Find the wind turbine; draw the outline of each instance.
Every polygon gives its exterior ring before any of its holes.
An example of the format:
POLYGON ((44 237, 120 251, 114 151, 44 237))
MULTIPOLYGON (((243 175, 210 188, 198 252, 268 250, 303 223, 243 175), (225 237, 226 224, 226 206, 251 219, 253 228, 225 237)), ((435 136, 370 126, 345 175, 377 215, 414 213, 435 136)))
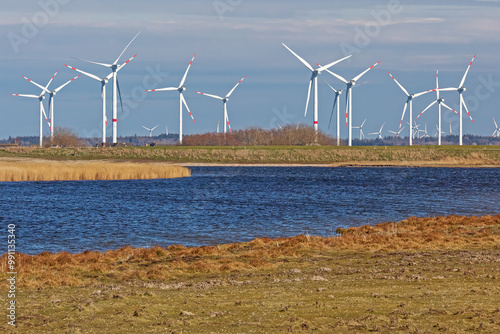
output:
POLYGON ((146 92, 167 91, 173 91, 177 90, 179 93, 179 143, 182 144, 182 115, 183 103, 186 108, 193 121, 196 122, 191 112, 190 111, 182 92, 186 90, 186 88, 184 85, 188 72, 194 60, 196 53, 195 53, 189 64, 183 77, 178 87, 172 87, 162 88, 158 89, 146 90, 146 92))
POLYGON ((39 126, 40 133, 39 146, 42 147, 43 145, 43 120, 42 116, 45 116, 46 121, 50 128, 50 122, 48 119, 43 106, 43 102, 42 102, 45 97, 45 93, 48 92, 48 87, 56 75, 57 75, 58 71, 51 77, 51 78, 45 87, 40 85, 36 83, 24 76, 21 76, 38 87, 42 89, 40 95, 22 94, 11 94, 9 95, 16 96, 32 98, 35 98, 39 100, 40 119, 39 126))
POLYGON ((156 127, 151 128, 151 129, 144 126, 142 126, 142 127, 150 132, 149 138, 150 137, 152 137, 152 133, 154 129, 156 129, 159 125, 154 126, 156 127))
POLYGON ((227 112, 227 108, 226 104, 229 99, 229 98, 238 85, 247 77, 245 75, 226 95, 225 97, 221 97, 216 95, 208 94, 196 91, 194 92, 205 96, 206 96, 221 100, 222 100, 223 104, 224 130, 224 135, 226 132, 226 122, 227 124, 230 132, 232 132, 229 121, 227 112))
POLYGON ((410 120, 409 125, 409 145, 412 146, 413 144, 413 140, 414 134, 413 130, 412 123, 413 118, 412 113, 413 108, 412 107, 414 98, 421 96, 431 91, 432 90, 429 90, 422 92, 414 94, 409 94, 407 90, 398 82, 390 72, 388 72, 391 77, 406 95, 407 96, 407 100, 404 106, 404 107, 399 127, 398 131, 398 135, 402 129, 402 124, 404 117, 406 111, 409 104, 409 116, 410 120))
POLYGON ((399 137, 400 134, 405 127, 402 127, 402 128, 397 131, 398 132, 394 131, 388 130, 388 132, 394 134, 395 137, 399 137))
POLYGON ((370 133, 367 135, 378 135, 379 140, 380 139, 383 139, 382 135, 382 131, 385 124, 385 122, 384 122, 381 127, 379 131, 379 132, 370 133))
MULTIPOLYGON (((112 121, 113 125, 112 132, 113 136, 112 140, 113 144, 117 144, 117 92, 120 96, 120 103, 121 101, 121 94, 120 90, 117 76, 117 72, 131 60, 138 55, 137 54, 132 57, 122 65, 118 64, 120 58, 130 45, 137 37, 140 33, 139 31, 132 39, 118 57, 112 64, 102 63, 76 58, 75 59, 81 60, 90 63, 110 68, 112 72, 111 76, 113 79, 113 84, 112 107, 113 117, 112 121)), ((102 82, 103 82, 102 87, 103 85, 102 92, 105 92, 104 86, 110 78, 108 74, 108 76, 102 79, 96 78, 102 82), (107 78, 106 82, 103 81, 107 78)), ((105 100, 103 97, 103 101, 105 100)))
POLYGON ((434 136, 434 137, 439 135, 439 136, 439 140, 441 136, 440 135, 441 134, 445 134, 445 132, 440 131, 439 127, 438 126, 437 124, 436 127, 437 130, 434 136))
POLYGON ((452 130, 452 126, 451 121, 449 121, 450 131, 450 136, 453 135, 452 130))
MULTIPOLYGON (((84 74, 84 75, 100 82, 101 84, 102 109, 102 132, 103 136, 102 143, 104 147, 106 143, 106 129, 107 125, 106 102, 106 85, 113 76, 115 72, 111 72, 108 76, 101 78, 93 74, 86 72, 65 64, 65 66, 78 72, 84 74)), ((116 73, 131 60, 136 56, 134 56, 117 68, 116 73)))
POLYGON ((494 118, 493 117, 493 121, 495 126, 495 130, 492 135, 492 137, 500 137, 500 128, 497 124, 494 118))
POLYGON ((427 110, 432 106, 437 103, 438 103, 438 145, 441 145, 441 134, 443 133, 441 130, 441 106, 443 106, 448 109, 458 114, 455 110, 451 108, 444 103, 444 98, 440 97, 439 91, 444 89, 439 88, 438 70, 437 68, 436 77, 436 89, 431 91, 436 91, 437 97, 437 99, 430 104, 418 115, 416 119, 417 119, 427 110))
POLYGON ((364 125, 366 121, 366 119, 365 119, 360 126, 353 126, 353 129, 359 129, 360 133, 360 135, 359 139, 362 140, 364 138, 365 138, 362 128, 364 125))
POLYGON ((78 75, 57 88, 49 92, 49 110, 50 120, 49 118, 50 123, 51 141, 53 140, 54 132, 54 96, 64 87, 70 83, 74 80, 81 76, 82 75, 78 75))
POLYGON ((458 91, 459 95, 459 107, 460 105, 459 114, 460 119, 459 124, 459 145, 463 145, 463 133, 462 129, 463 125, 463 121, 462 114, 463 116, 463 111, 462 107, 466 107, 465 108, 469 117, 474 124, 474 121, 471 116, 465 103, 465 101, 462 94, 465 90, 466 92, 466 87, 464 85, 468 72, 476 56, 475 54, 474 56, 470 62, 462 79, 459 85, 459 87, 455 88, 449 88, 441 89, 441 91, 458 91))
POLYGON ((334 73, 326 68, 326 71, 347 85, 346 94, 346 124, 349 128, 348 143, 349 146, 352 146, 352 90, 351 90, 359 79, 370 70, 377 66, 382 61, 379 61, 355 77, 348 81, 340 75, 334 73))
POLYGON ((289 51, 302 63, 310 70, 312 74, 309 84, 307 97, 304 118, 307 114, 307 113, 312 86, 314 85, 314 90, 313 107, 314 111, 313 120, 313 125, 316 136, 315 140, 317 140, 318 126, 318 89, 317 78, 319 74, 323 71, 340 62, 352 56, 350 55, 348 56, 324 66, 319 66, 316 70, 306 61, 294 52, 283 43, 281 44, 289 51))

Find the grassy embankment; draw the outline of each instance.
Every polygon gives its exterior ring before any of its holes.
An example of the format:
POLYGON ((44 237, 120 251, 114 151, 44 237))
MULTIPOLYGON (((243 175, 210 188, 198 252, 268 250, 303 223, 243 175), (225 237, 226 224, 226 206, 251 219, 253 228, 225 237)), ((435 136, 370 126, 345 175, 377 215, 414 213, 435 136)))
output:
MULTIPOLYGON (((167 248, 135 249, 128 247, 102 253, 89 251, 80 254, 60 253, 43 253, 36 256, 18 255, 18 331, 24 333, 138 333, 162 332, 173 333, 268 333, 293 332, 352 333, 370 332, 425 333, 435 332, 460 333, 473 332, 500 333, 500 215, 480 217, 461 217, 413 218, 400 222, 340 230, 341 237, 326 238, 303 236, 275 239, 257 239, 252 242, 193 248, 173 246, 167 248)), ((1 258, 0 299, 3 305, 6 300, 5 257, 1 258)), ((1 331, 10 332, 4 320, 0 325, 1 331)))
POLYGON ((371 165, 422 166, 500 166, 500 146, 423 146, 401 147, 352 147, 320 146, 288 146, 230 147, 190 147, 176 146, 174 147, 128 147, 102 148, 71 148, 53 149, 27 148, 6 148, 0 151, 0 156, 45 158, 54 159, 134 159, 157 160, 185 163, 219 163, 224 164, 237 163, 260 164, 313 164, 344 165, 371 165))
POLYGON ((72 161, 58 161, 26 158, 28 159, 19 159, 0 158, 0 182, 17 181, 56 181, 73 180, 114 180, 137 179, 148 179, 169 178, 186 177, 190 176, 190 170, 184 167, 165 164, 138 163, 124 162, 72 161))

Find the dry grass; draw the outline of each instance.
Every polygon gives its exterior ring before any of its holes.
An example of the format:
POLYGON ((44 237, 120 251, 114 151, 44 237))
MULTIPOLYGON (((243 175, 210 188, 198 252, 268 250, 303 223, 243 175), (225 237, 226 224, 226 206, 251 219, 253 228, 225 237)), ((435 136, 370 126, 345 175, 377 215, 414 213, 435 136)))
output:
POLYGON ((139 163, 115 162, 81 161, 76 162, 72 161, 55 161, 24 159, 19 159, 16 161, 9 161, 3 158, 0 162, 0 182, 19 181, 54 181, 77 180, 115 180, 138 179, 156 179, 186 177, 190 176, 190 170, 180 166, 175 166, 163 164, 139 163))
MULTIPOLYGON (((56 254, 44 253, 34 256, 18 254, 18 313, 17 331, 24 333, 157 333, 289 333, 314 331, 320 333, 434 333, 500 332, 499 304, 500 290, 500 215, 480 217, 462 217, 412 218, 399 222, 337 230, 342 236, 329 238, 301 236, 275 239, 261 238, 245 243, 189 248, 179 245, 146 249, 127 247, 102 253, 89 251, 78 254, 64 252, 56 254)), ((6 302, 5 255, 0 260, 0 302, 6 302)), ((6 333, 15 332, 3 321, 0 330, 6 333)))
MULTIPOLYGON (((261 238, 245 243, 238 243, 215 246, 195 247, 190 248, 179 245, 174 245, 167 248, 155 247, 149 249, 128 247, 104 252, 91 251, 75 254, 64 252, 56 254, 45 252, 35 256, 19 254, 17 258, 19 265, 19 286, 35 288, 43 286, 81 286, 100 280, 118 282, 140 280, 145 281, 170 279, 180 274, 193 273, 218 273, 278 267, 290 258, 295 259, 314 256, 320 257, 329 252, 343 251, 371 252, 418 251, 477 249, 481 248, 496 249, 500 248, 500 215, 495 216, 473 217, 454 216, 430 218, 417 218, 413 217, 398 223, 384 223, 373 226, 364 226, 357 228, 341 229, 337 231, 342 236, 329 238, 299 235, 295 237, 274 239, 261 238)), ((5 254, 0 259, 0 268, 5 272, 5 254)))

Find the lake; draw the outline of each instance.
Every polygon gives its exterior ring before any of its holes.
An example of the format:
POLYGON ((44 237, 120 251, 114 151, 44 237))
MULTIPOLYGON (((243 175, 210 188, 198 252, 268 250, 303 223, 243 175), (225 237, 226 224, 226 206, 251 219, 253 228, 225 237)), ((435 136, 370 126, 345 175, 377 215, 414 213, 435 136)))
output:
POLYGON ((251 240, 258 237, 284 237, 307 233, 322 236, 334 236, 336 228, 403 220, 411 216, 423 217, 456 214, 461 215, 484 215, 500 213, 500 169, 442 168, 335 168, 313 167, 192 167, 192 177, 179 179, 108 181, 76 181, 0 183, 0 221, 5 229, 12 223, 16 225, 16 247, 18 252, 36 254, 45 251, 53 252, 115 249, 127 245, 138 247, 166 246, 176 244, 189 246, 210 245, 251 240))

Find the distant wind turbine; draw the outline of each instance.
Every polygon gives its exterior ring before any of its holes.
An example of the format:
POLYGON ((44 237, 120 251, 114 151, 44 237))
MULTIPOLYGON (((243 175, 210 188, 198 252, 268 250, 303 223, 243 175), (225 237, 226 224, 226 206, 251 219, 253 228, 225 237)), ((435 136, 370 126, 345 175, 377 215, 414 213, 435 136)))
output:
POLYGON ((195 58, 196 52, 190 62, 187 68, 183 77, 182 78, 178 87, 172 87, 162 88, 158 89, 146 90, 146 92, 169 91, 179 91, 179 143, 182 144, 182 134, 183 136, 182 127, 182 113, 183 105, 185 106, 189 114, 194 122, 196 122, 189 108, 183 95, 183 92, 187 89, 184 85, 188 72, 195 58))
POLYGON ((149 131, 149 137, 152 137, 152 133, 154 129, 155 129, 160 125, 156 125, 156 126, 152 128, 148 128, 144 126, 142 126, 143 128, 149 131))
POLYGON ((195 91, 195 94, 196 93, 213 98, 221 100, 223 103, 224 131, 224 135, 226 132, 226 123, 229 128, 229 131, 232 132, 230 124, 228 117, 227 109, 227 105, 226 105, 229 98, 236 88, 246 77, 245 75, 226 95, 225 97, 221 97, 216 95, 203 93, 201 92, 195 91))
POLYGON ((378 135, 379 140, 380 139, 383 139, 382 132, 383 128, 385 124, 385 122, 384 122, 381 127, 379 131, 380 132, 375 132, 367 134, 369 135, 378 135))

